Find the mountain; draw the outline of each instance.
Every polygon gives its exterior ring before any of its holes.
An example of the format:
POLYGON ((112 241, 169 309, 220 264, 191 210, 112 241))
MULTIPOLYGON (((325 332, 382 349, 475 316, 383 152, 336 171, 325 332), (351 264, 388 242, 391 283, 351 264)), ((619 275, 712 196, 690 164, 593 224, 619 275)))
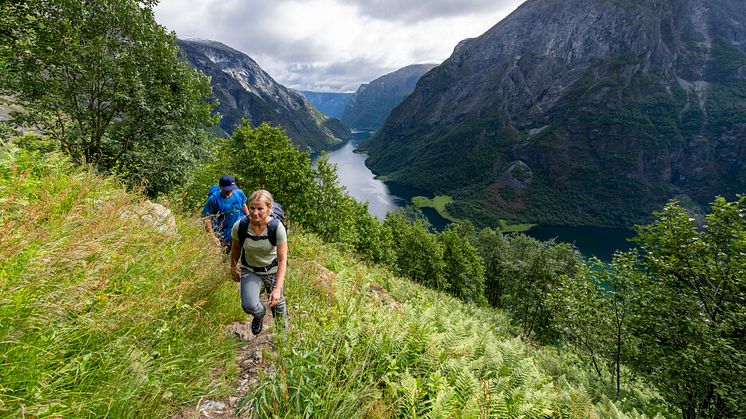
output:
POLYGON ((300 91, 301 94, 317 109, 329 117, 340 119, 353 94, 353 93, 318 92, 309 91, 300 91))
POLYGON ((480 37, 461 43, 445 62, 422 77, 413 93, 395 109, 367 145, 369 168, 392 181, 456 197, 449 209, 455 217, 469 217, 483 223, 494 223, 499 218, 554 224, 630 226, 674 196, 689 205, 708 202, 717 194, 730 195, 746 191, 746 2, 733 0, 529 0, 480 37))
POLYGON ((177 44, 183 51, 190 64, 210 77, 214 95, 219 102, 216 110, 223 116, 219 126, 227 133, 231 133, 243 118, 249 118, 254 125, 264 122, 281 126, 296 145, 318 151, 326 146, 336 144, 350 137, 350 132, 337 120, 326 117, 317 110, 300 94, 277 83, 247 55, 218 42, 207 40, 187 39, 178 39, 177 44))
POLYGON ((367 84, 361 85, 351 98, 341 118, 342 122, 349 128, 372 131, 380 127, 390 112, 394 108, 412 92, 421 76, 434 67, 436 64, 418 64, 408 66, 380 77, 367 84))

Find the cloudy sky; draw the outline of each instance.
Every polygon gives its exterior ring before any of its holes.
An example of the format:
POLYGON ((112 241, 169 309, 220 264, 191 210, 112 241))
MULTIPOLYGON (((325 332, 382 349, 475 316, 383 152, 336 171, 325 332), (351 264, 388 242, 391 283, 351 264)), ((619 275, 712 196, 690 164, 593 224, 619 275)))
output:
POLYGON ((161 0, 155 11, 157 21, 182 37, 192 37, 216 40, 249 55, 279 83, 295 89, 331 92, 355 91, 359 85, 410 64, 421 63, 439 63, 446 59, 460 40, 481 35, 520 5, 523 0, 200 0, 161 0))

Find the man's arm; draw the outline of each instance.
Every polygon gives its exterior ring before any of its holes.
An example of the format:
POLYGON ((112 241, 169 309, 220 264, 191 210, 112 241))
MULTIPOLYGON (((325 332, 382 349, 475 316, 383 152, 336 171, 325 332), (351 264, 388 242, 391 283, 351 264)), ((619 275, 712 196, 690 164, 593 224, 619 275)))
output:
POLYGON ((206 216, 202 219, 206 230, 210 236, 211 240, 217 245, 221 244, 219 239, 215 234, 213 224, 213 219, 215 212, 212 207, 211 202, 209 197, 202 211, 202 215, 206 216))
POLYGON ((208 216, 203 219, 204 221, 204 225, 206 230, 210 236, 211 240, 217 245, 221 245, 221 244, 217 236, 215 235, 212 223, 212 216, 208 216))

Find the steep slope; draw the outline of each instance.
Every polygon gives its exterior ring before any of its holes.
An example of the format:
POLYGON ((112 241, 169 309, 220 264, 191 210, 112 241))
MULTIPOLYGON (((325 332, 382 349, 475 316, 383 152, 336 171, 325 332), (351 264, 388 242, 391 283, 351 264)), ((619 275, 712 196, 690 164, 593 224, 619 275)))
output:
POLYGON ((433 191, 457 195, 456 203, 450 209, 457 217, 471 216, 482 222, 494 222, 497 217, 557 224, 629 225, 642 219, 665 200, 677 196, 707 203, 715 194, 733 194, 746 190, 746 30, 746 3, 733 0, 603 0, 530 0, 480 37, 461 43, 448 60, 421 78, 414 92, 394 111, 368 145, 370 168, 394 181, 433 191))
POLYGON ((374 130, 381 126, 389 113, 413 91, 420 77, 435 66, 435 64, 419 64, 408 66, 380 77, 367 84, 361 85, 351 98, 341 118, 342 122, 350 128, 364 130, 374 130))
POLYGON ((222 116, 220 127, 228 133, 232 132, 242 118, 249 118, 254 125, 264 122, 283 127, 291 139, 296 145, 318 151, 328 145, 332 145, 350 137, 349 131, 338 122, 326 117, 310 105, 302 95, 277 83, 248 56, 216 41, 189 39, 180 39, 176 42, 184 52, 191 65, 210 76, 214 96, 220 101, 217 110, 222 116))
POLYGON ((353 93, 318 92, 309 91, 300 91, 301 94, 318 110, 330 117, 340 119, 351 98, 353 93))
POLYGON ((610 417, 642 407, 663 405, 637 380, 624 400, 598 400, 592 375, 578 367, 580 361, 574 354, 536 347, 513 335, 504 314, 493 309, 472 306, 369 265, 301 228, 293 229, 293 266, 286 278, 284 295, 290 303, 289 330, 279 333, 270 316, 265 317, 267 330, 256 337, 248 333, 246 317, 236 297, 238 286, 230 280, 229 266, 209 240, 199 220, 175 215, 173 232, 163 232, 153 212, 142 213, 143 197, 126 192, 116 181, 72 165, 59 156, 0 147, 0 208, 3 220, 17 227, 0 235, 0 359, 0 386, 3 390, 0 417, 193 417, 198 414, 213 417, 308 417, 310 412, 336 413, 337 417, 402 417, 416 411, 435 417, 519 416, 534 417, 610 417), (417 397, 403 398, 405 392, 415 393, 417 397))

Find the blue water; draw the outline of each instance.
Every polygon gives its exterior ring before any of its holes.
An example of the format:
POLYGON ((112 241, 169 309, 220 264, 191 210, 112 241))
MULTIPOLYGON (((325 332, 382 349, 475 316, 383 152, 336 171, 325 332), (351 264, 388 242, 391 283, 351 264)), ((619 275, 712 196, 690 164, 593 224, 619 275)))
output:
POLYGON ((635 246, 627 240, 635 236, 634 232, 629 230, 624 229, 589 227, 579 227, 545 226, 540 225, 532 228, 525 234, 540 240, 556 239, 556 241, 572 243, 586 257, 594 256, 606 262, 610 262, 612 254, 616 251, 625 251, 630 249, 635 246))
MULTIPOLYGON (((369 137, 369 132, 355 132, 352 139, 340 147, 327 153, 330 162, 337 165, 337 173, 340 182, 354 198, 362 202, 367 201, 370 212, 381 220, 385 218, 386 213, 409 204, 413 196, 433 196, 426 192, 406 186, 383 182, 374 178, 374 174, 365 166, 366 155, 354 152, 360 142, 369 137)), ((615 250, 629 250, 633 245, 626 240, 634 235, 630 230, 589 227, 535 226, 525 234, 540 240, 548 240, 553 238, 561 242, 573 243, 584 256, 589 257, 594 256, 608 262, 615 250)), ((440 232, 449 223, 432 208, 423 208, 423 212, 427 217, 434 228, 440 232)))

